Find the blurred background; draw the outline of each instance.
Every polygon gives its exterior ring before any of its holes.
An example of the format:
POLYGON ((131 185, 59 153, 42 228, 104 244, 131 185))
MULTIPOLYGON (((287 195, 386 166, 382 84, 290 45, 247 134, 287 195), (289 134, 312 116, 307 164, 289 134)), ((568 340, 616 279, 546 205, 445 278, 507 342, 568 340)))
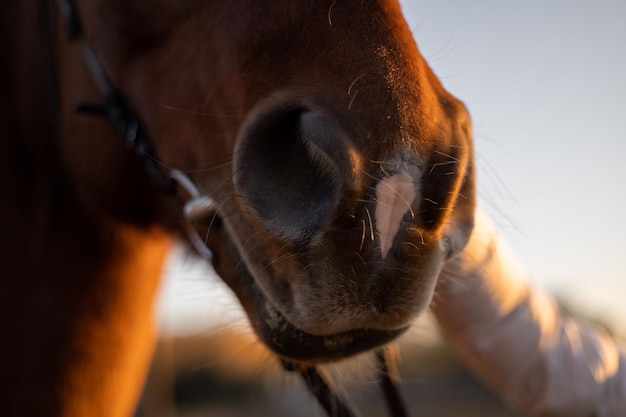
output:
MULTIPOLYGON (((626 262, 621 262, 626 248, 626 146, 626 2, 619 0, 536 0, 520 2, 493 0, 407 0, 400 2, 421 52, 449 91, 465 102, 472 115, 478 168, 480 205, 487 211, 528 270, 531 281, 553 294, 570 311, 602 322, 618 334, 626 334, 626 262)), ((298 380, 282 372, 279 365, 253 338, 233 296, 203 264, 180 248, 172 253, 157 310, 163 337, 138 415, 147 416, 324 416, 309 398, 298 380)), ((416 415, 443 416, 516 416, 468 375, 441 342, 428 316, 401 342, 402 373, 416 415)), ((339 371, 330 370, 365 416, 384 415, 366 358, 339 371)))
POLYGON ((619 0, 498 1, 494 0, 405 0, 402 6, 421 51, 449 91, 465 102, 472 115, 478 162, 480 203, 491 215, 537 284, 549 290, 576 309, 605 320, 622 333, 626 330, 626 301, 626 262, 622 262, 626 245, 626 166, 624 162, 626 151, 626 30, 626 2, 619 0))

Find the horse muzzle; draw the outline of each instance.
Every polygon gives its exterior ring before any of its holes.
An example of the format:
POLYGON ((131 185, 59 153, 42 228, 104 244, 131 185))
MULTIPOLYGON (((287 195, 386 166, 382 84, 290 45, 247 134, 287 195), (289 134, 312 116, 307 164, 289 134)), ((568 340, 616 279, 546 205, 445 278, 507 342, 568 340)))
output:
MULTIPOLYGON (((406 330, 410 324, 430 303, 437 277, 445 259, 452 253, 450 226, 443 215, 433 219, 424 215, 422 187, 426 177, 427 161, 400 141, 391 144, 383 138, 374 137, 322 101, 275 95, 252 110, 240 130, 233 160, 233 195, 223 198, 220 204, 224 230, 222 239, 229 239, 229 249, 217 257, 216 270, 240 298, 257 332, 269 347, 284 357, 305 360, 328 360, 350 355, 387 343, 406 330)), ((209 239, 214 241, 218 234, 214 228, 209 239)), ((453 211, 451 206, 442 205, 441 210, 453 211)))

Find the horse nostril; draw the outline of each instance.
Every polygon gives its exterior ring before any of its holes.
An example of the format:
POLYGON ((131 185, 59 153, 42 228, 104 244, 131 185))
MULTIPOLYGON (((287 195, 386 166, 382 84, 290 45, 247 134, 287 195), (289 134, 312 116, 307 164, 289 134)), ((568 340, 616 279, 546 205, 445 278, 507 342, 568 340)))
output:
POLYGON ((307 242, 328 223, 337 199, 339 170, 328 151, 340 130, 328 117, 306 109, 299 108, 272 112, 252 119, 249 125, 243 129, 239 139, 234 168, 235 187, 247 211, 273 234, 280 238, 299 243, 307 242))

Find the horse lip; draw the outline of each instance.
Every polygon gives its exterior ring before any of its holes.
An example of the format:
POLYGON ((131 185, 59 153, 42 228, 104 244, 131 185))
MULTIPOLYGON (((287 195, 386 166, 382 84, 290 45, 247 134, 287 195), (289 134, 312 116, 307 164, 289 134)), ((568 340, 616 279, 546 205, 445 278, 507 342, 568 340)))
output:
POLYGON ((347 331, 329 335, 316 335, 305 332, 289 321, 283 315, 262 292, 245 267, 246 271, 242 274, 247 276, 245 284, 245 291, 236 291, 239 298, 243 297, 254 307, 252 312, 248 307, 247 312, 258 335, 261 339, 273 352, 286 359, 311 363, 327 362, 342 359, 380 346, 390 342, 406 331, 410 326, 392 330, 360 329, 347 331))
POLYGON ((221 225, 217 224, 212 235, 222 237, 211 243, 211 249, 214 253, 213 262, 216 271, 236 295, 245 311, 256 334, 267 347, 276 354, 285 359, 298 362, 316 363, 336 361, 389 343, 406 331, 410 326, 388 330, 370 329, 358 329, 327 335, 314 335, 299 328, 288 320, 272 303, 265 295, 244 263, 235 263, 237 251, 228 235, 220 232, 221 225))

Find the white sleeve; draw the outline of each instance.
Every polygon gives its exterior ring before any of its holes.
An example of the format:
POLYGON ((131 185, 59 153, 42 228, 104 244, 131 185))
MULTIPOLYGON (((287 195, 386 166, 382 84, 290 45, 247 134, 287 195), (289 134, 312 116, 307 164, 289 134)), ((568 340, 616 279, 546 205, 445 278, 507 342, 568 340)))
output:
POLYGON ((626 349, 601 328, 562 314, 553 299, 542 291, 530 285, 524 270, 506 244, 498 238, 486 214, 478 211, 475 230, 466 249, 444 267, 433 303, 433 310, 439 323, 444 337, 470 369, 514 408, 528 415, 546 417, 626 417, 626 349))

